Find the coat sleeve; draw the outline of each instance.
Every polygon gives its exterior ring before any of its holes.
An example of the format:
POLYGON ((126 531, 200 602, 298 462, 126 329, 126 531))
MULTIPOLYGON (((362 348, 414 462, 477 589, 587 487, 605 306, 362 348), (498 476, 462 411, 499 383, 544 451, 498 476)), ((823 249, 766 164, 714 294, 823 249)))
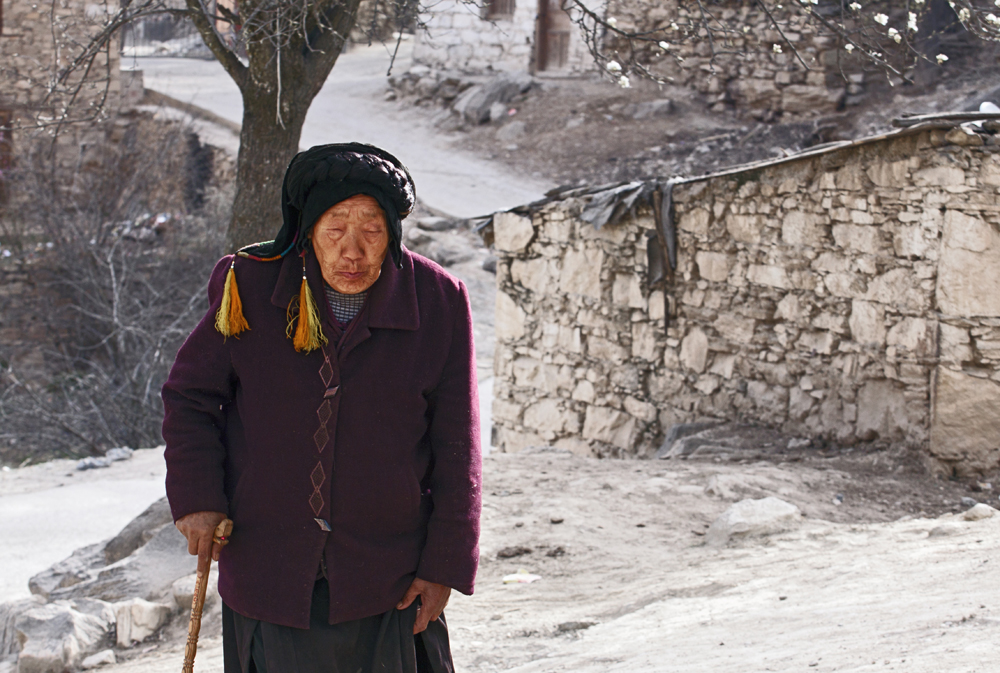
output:
POLYGON ((224 473, 226 450, 223 438, 225 427, 225 407, 233 400, 236 381, 226 340, 215 328, 215 315, 221 303, 225 277, 232 259, 231 255, 221 260, 212 272, 208 288, 210 309, 181 347, 162 391, 165 412, 162 433, 166 444, 165 457, 167 465, 166 490, 174 521, 192 513, 202 511, 228 512, 228 502, 224 488, 224 473))
POLYGON ((478 393, 471 313, 467 288, 460 283, 460 290, 451 308, 455 317, 448 356, 440 382, 429 399, 432 414, 429 432, 434 463, 429 484, 433 506, 417 576, 424 580, 448 586, 466 594, 472 594, 479 557, 479 545, 482 475, 478 393))

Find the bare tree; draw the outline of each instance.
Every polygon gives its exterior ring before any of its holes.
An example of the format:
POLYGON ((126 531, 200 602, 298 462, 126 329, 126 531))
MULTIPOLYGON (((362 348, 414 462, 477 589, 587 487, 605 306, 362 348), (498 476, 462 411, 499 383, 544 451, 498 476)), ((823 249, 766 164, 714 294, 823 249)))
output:
POLYGON ((790 54, 801 69, 808 71, 821 67, 813 55, 800 53, 792 36, 806 26, 838 44, 841 67, 874 67, 887 75, 892 83, 912 81, 912 73, 919 62, 940 65, 950 60, 948 54, 934 49, 935 37, 953 25, 984 41, 1000 42, 1000 5, 990 0, 922 0, 836 0, 753 0, 749 2, 711 2, 707 0, 677 0, 665 6, 658 3, 615 0, 596 10, 585 0, 565 0, 564 6, 569 9, 596 64, 622 87, 630 86, 630 76, 665 82, 669 80, 661 63, 683 61, 681 46, 693 44, 715 64, 736 58, 751 59, 763 53, 790 54), (946 19, 932 16, 935 4, 945 5, 946 19), (758 31, 762 19, 765 31, 758 31))
MULTIPOLYGON (((59 178, 62 173, 53 163, 50 143, 38 140, 23 156, 15 188, 31 197, 34 207, 5 215, 3 237, 6 248, 20 264, 26 280, 23 291, 5 294, 0 309, 7 320, 32 333, 21 343, 0 343, 0 455, 17 456, 97 454, 116 446, 152 446, 159 443, 162 412, 159 392, 178 347, 207 308, 204 269, 221 253, 218 219, 227 216, 231 194, 193 191, 184 176, 192 171, 191 161, 201 157, 189 147, 192 134, 186 129, 139 122, 118 142, 105 141, 88 150, 91 167, 70 184, 59 178)), ((96 128, 110 134, 112 124, 98 124, 96 128)))
MULTIPOLYGON (((325 82, 356 22, 360 0, 240 0, 227 5, 216 0, 185 0, 185 8, 172 7, 167 0, 123 0, 117 8, 109 12, 91 41, 77 49, 75 58, 56 74, 50 87, 53 96, 73 98, 73 87, 113 44, 118 30, 135 21, 162 14, 183 15, 192 21, 209 49, 242 92, 243 113, 235 197, 227 238, 229 248, 270 238, 280 217, 280 182, 284 168, 299 147, 302 126, 312 101, 325 82)), ((370 10, 366 28, 376 34, 397 33, 396 49, 402 31, 413 25, 417 15, 417 0, 376 0, 370 10)))

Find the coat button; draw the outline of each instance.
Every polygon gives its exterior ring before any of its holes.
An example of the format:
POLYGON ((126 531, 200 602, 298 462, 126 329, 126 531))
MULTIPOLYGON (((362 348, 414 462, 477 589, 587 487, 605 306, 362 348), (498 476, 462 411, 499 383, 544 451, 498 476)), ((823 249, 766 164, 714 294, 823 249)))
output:
POLYGON ((339 384, 338 386, 334 386, 327 389, 324 394, 324 399, 329 399, 333 397, 338 393, 339 389, 339 384))

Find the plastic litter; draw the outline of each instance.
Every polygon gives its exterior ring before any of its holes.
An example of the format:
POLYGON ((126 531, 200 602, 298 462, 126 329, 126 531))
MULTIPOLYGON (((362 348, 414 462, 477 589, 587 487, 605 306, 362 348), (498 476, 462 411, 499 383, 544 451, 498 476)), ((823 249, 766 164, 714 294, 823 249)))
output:
POLYGON ((527 584, 542 579, 542 577, 538 575, 530 573, 525 569, 521 569, 516 573, 510 574, 503 577, 503 584, 527 584))

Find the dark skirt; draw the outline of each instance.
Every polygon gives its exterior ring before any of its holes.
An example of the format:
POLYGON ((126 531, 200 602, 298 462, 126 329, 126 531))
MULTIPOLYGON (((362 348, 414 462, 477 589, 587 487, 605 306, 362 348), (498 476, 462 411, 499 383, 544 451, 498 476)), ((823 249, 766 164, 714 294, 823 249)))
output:
POLYGON ((420 634, 412 634, 418 600, 405 610, 392 609, 383 614, 331 625, 327 623, 329 611, 329 589, 326 579, 321 579, 315 584, 312 599, 310 628, 306 630, 283 626, 248 618, 223 605, 223 631, 224 673, 454 673, 446 624, 443 615, 420 634))

